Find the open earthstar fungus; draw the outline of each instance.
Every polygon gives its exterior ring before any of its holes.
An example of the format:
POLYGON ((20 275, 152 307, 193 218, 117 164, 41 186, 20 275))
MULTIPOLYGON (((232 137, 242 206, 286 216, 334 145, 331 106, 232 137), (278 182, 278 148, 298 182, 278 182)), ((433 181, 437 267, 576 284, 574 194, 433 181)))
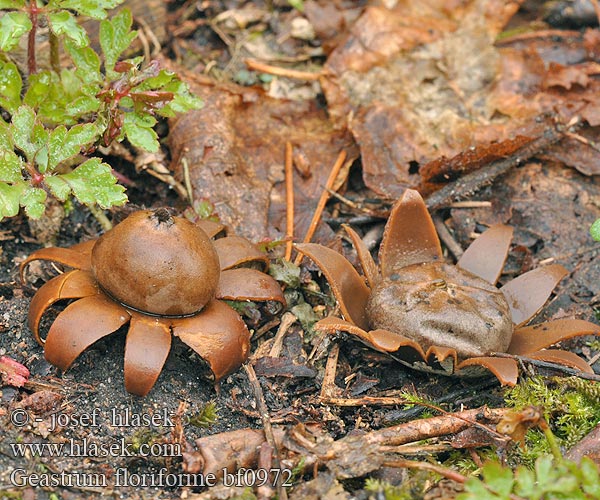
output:
POLYGON ((92 344, 128 323, 124 362, 125 388, 132 394, 146 395, 156 382, 171 348, 171 335, 176 336, 200 355, 209 365, 217 382, 240 367, 248 357, 250 333, 239 314, 222 300, 276 301, 285 303, 282 291, 275 280, 263 272, 268 265, 268 257, 247 240, 236 236, 226 236, 213 241, 214 237, 225 230, 219 223, 204 221, 195 224, 181 217, 173 217, 165 208, 154 211, 137 211, 98 239, 67 248, 49 247, 33 252, 21 265, 21 280, 28 264, 35 260, 53 261, 73 269, 51 279, 40 288, 31 301, 28 318, 29 326, 38 342, 44 346, 46 360, 63 370, 67 370, 81 353, 92 344), (40 320, 45 311, 56 302, 64 299, 78 299, 67 306, 52 323, 44 341, 39 332, 40 320))
POLYGON ((324 274, 339 305, 343 318, 329 317, 317 322, 315 329, 332 333, 340 331, 352 334, 371 347, 390 354, 401 363, 417 369, 449 375, 476 376, 488 370, 494 374, 503 385, 514 385, 518 377, 518 365, 515 359, 493 357, 493 353, 507 353, 569 366, 593 374, 592 369, 583 359, 571 352, 547 348, 558 342, 572 337, 600 333, 600 326, 583 320, 563 319, 525 326, 543 306, 558 283, 567 273, 566 268, 556 264, 534 269, 514 279, 500 288, 495 286, 504 265, 512 238, 512 228, 504 225, 492 226, 474 241, 455 265, 444 263, 440 242, 425 204, 417 191, 407 190, 394 206, 386 225, 380 250, 378 267, 360 238, 349 226, 345 228, 355 247, 365 278, 338 252, 317 244, 297 244, 295 248, 314 261, 324 274))

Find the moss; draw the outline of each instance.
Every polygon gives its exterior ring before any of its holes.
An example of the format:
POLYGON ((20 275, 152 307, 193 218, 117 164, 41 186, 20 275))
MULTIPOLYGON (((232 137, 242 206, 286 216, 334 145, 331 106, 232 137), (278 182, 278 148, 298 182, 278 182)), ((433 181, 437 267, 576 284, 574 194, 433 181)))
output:
MULTIPOLYGON (((546 379, 539 377, 533 377, 522 381, 516 387, 506 390, 505 397, 507 406, 517 408, 533 405, 543 408, 544 416, 562 447, 569 448, 579 441, 600 422, 600 384, 574 377, 546 379)), ((532 429, 526 435, 526 446, 518 451, 519 457, 524 463, 532 465, 537 457, 550 451, 547 439, 539 429, 532 429)))

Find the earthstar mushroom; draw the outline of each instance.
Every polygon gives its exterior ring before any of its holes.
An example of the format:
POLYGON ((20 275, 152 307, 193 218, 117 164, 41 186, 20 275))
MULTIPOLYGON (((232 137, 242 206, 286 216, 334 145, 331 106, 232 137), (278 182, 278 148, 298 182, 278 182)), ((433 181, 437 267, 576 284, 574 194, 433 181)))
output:
POLYGON ((512 228, 504 225, 493 225, 474 241, 455 265, 444 263, 440 242, 425 204, 417 191, 407 190, 393 207, 385 229, 380 249, 378 267, 357 233, 348 226, 344 226, 356 250, 365 278, 339 253, 321 245, 309 243, 296 245, 297 249, 315 262, 325 276, 339 305, 343 318, 329 317, 317 322, 315 329, 331 333, 346 332, 357 337, 370 347, 389 354, 402 363, 417 369, 449 375, 476 376, 487 370, 492 372, 503 385, 514 385, 519 377, 517 360, 493 356, 494 353, 508 353, 565 365, 590 373, 594 372, 583 359, 571 352, 547 347, 571 337, 600 333, 600 326, 582 320, 564 319, 526 326, 542 307, 558 283, 568 272, 563 266, 555 264, 531 270, 497 289, 496 285, 506 259, 512 238, 512 228))
POLYGON ((174 217, 165 209, 136 211, 98 239, 67 248, 49 247, 33 252, 20 266, 22 281, 26 265, 35 260, 48 260, 74 268, 51 279, 38 290, 30 304, 28 322, 36 340, 44 347, 46 360, 63 370, 67 370, 81 353, 95 342, 129 323, 124 358, 125 387, 128 392, 142 396, 148 393, 158 378, 170 350, 172 335, 178 337, 201 356, 209 365, 216 382, 239 368, 248 357, 250 335, 247 327, 238 313, 222 300, 276 301, 285 304, 282 291, 277 282, 264 272, 268 264, 268 257, 247 240, 236 236, 226 236, 215 241, 211 239, 225 229, 219 224, 204 220, 195 224, 181 217, 174 217), (56 302, 65 299, 78 299, 67 306, 52 323, 45 340, 41 338, 39 331, 40 320, 45 311, 56 302), (238 266, 253 264, 263 270, 238 266))

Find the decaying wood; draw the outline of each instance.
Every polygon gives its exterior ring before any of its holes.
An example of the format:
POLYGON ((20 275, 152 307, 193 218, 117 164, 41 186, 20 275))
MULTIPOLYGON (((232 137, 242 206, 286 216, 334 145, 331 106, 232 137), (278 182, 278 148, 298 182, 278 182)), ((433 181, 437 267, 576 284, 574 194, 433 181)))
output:
POLYGON ((579 119, 567 125, 558 124, 547 128, 542 135, 525 144, 508 157, 493 161, 488 165, 459 178, 430 195, 426 200, 426 205, 431 212, 440 209, 471 195, 484 186, 491 183, 498 177, 506 173, 511 169, 556 143, 564 137, 566 132, 573 131, 580 123, 579 119))
MULTIPOLYGON (((266 442, 271 450, 273 455, 273 463, 276 468, 281 469, 281 459, 280 448, 277 442, 270 418, 268 409, 264 399, 264 395, 261 387, 253 368, 250 364, 244 364, 244 368, 254 392, 255 399, 261 419, 263 425, 266 442)), ((282 476, 278 475, 275 480, 275 486, 278 498, 282 500, 287 500, 287 493, 282 484, 284 480, 282 476)), ((261 449, 264 444, 263 442, 261 449)), ((260 449, 259 454, 260 457, 260 449)))
MULTIPOLYGON (((385 463, 397 459, 400 445, 456 433, 475 426, 490 434, 497 443, 507 442, 508 438, 496 432, 493 426, 513 410, 503 408, 493 409, 483 407, 409 422, 370 432, 352 434, 335 441, 316 426, 297 425, 291 428, 272 427, 272 434, 275 446, 281 450, 281 467, 294 468, 302 457, 305 471, 322 465, 335 472, 338 478, 356 477, 376 470, 385 463), (390 454, 391 446, 395 452, 390 454)), ((263 430, 243 429, 197 439, 195 443, 197 450, 184 455, 183 469, 187 472, 219 475, 226 467, 230 472, 243 467, 257 467, 261 446, 268 441, 263 430)))

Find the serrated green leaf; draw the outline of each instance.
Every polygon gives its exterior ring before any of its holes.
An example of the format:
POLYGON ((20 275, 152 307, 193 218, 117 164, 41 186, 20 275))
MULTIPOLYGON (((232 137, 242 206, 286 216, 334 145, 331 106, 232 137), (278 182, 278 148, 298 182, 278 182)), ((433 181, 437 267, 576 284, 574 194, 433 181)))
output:
POLYGON ((124 187, 116 183, 116 179, 112 173, 111 167, 103 162, 98 158, 92 158, 76 168, 73 172, 58 176, 68 183, 75 197, 82 203, 88 205, 98 204, 100 207, 105 209, 117 205, 121 205, 127 201, 124 187))
POLYGON ((81 15, 91 17, 95 19, 105 19, 107 16, 107 11, 115 7, 123 2, 123 0, 56 0, 54 3, 57 7, 74 10, 81 15))
POLYGON ((133 113, 129 113, 125 115, 123 126, 123 130, 130 143, 135 146, 150 152, 157 152, 159 148, 158 136, 155 131, 151 128, 154 124, 156 120, 148 120, 148 118, 154 118, 148 115, 142 116, 133 113))
POLYGON ((597 219, 592 225, 590 228, 590 234, 594 240, 599 241, 600 241, 600 219, 597 219))
POLYGON ((597 498, 600 499, 600 472, 597 465, 587 456, 581 459, 580 465, 583 487, 584 491, 593 498, 597 498))
POLYGON ((0 116, 0 151, 8 150, 13 151, 13 144, 12 135, 10 131, 10 127, 0 116))
POLYGON ((4 182, 15 183, 23 180, 22 175, 22 170, 23 164, 21 158, 15 153, 9 150, 0 151, 0 181, 4 182))
POLYGON ((53 79, 57 79, 58 75, 49 71, 41 71, 28 77, 28 87, 24 97, 24 103, 36 109, 43 101, 48 99, 50 95, 50 87, 53 83, 53 79))
POLYGON ((0 181, 0 219, 6 217, 12 217, 17 215, 19 211, 21 195, 25 188, 25 183, 19 183, 11 185, 0 181))
POLYGON ((105 63, 105 69, 108 77, 114 79, 117 75, 114 71, 114 67, 121 54, 129 47, 136 35, 135 31, 130 31, 132 23, 132 17, 129 9, 124 9, 116 15, 110 20, 102 20, 100 26, 100 44, 104 55, 105 63))
POLYGON ((4 51, 8 51, 14 48, 17 44, 22 35, 30 31, 32 27, 32 25, 26 13, 22 12, 7 12, 0 20, 0 50, 4 51))
POLYGON ((102 80, 102 76, 100 71, 101 63, 100 59, 96 53, 91 47, 85 46, 81 47, 76 44, 70 39, 66 39, 64 45, 72 60, 76 68, 76 72, 81 81, 88 83, 100 83, 102 80))
POLYGON ((40 218, 43 214, 45 210, 45 205, 47 194, 42 188, 27 187, 22 194, 20 200, 20 204, 23 206, 28 217, 35 219, 40 218))
POLYGON ((496 462, 490 462, 484 466, 483 471, 485 482, 491 490, 495 492, 502 497, 508 497, 513 487, 514 479, 512 469, 502 467, 502 465, 496 462))
POLYGON ((59 176, 46 176, 44 180, 44 184, 48 187, 52 195, 62 202, 66 201, 68 197, 71 192, 71 188, 69 184, 63 179, 59 176))
POLYGON ((48 140, 49 158, 48 167, 51 171, 60 163, 79 154, 83 146, 86 146, 93 142, 98 136, 97 128, 93 123, 76 125, 67 130, 64 126, 56 127, 51 133, 48 140))
POLYGON ((0 0, 0 9, 16 9, 21 8, 25 6, 25 0, 0 0))
POLYGON ((476 478, 469 478, 465 484, 465 492, 459 494, 456 498, 456 500, 509 500, 503 498, 488 490, 485 485, 482 481, 476 478))
POLYGON ((48 144, 49 132, 41 124, 37 123, 34 126, 32 137, 32 141, 35 148, 35 162, 38 166, 40 172, 43 173, 47 170, 48 164, 48 144))
POLYGON ((14 63, 8 62, 4 63, 0 62, 0 107, 4 108, 10 113, 14 113, 15 111, 21 103, 22 80, 16 65, 14 63))
POLYGON ((160 90, 172 92, 174 96, 173 100, 163 107, 157 110, 157 114, 167 117, 171 117, 178 113, 182 113, 194 109, 200 109, 203 105, 202 99, 192 94, 189 90, 187 84, 178 79, 175 79, 160 90))
POLYGON ((174 72, 163 69, 155 76, 144 79, 140 84, 135 87, 135 91, 150 90, 156 90, 161 89, 172 81, 177 78, 174 72))
POLYGON ((35 155, 36 150, 35 145, 31 142, 35 121, 35 113, 29 106, 23 105, 18 108, 12 117, 12 135, 15 146, 23 152, 29 161, 32 161, 35 155))
POLYGON ((533 472, 525 467, 523 465, 517 469, 516 476, 516 484, 515 489, 517 494, 525 497, 526 498, 532 498, 537 490, 536 478, 533 472))
POLYGON ((89 45, 89 39, 84 28, 78 24, 74 16, 69 11, 64 10, 48 14, 48 18, 52 32, 57 35, 63 35, 70 39, 79 46, 84 46, 89 45))

